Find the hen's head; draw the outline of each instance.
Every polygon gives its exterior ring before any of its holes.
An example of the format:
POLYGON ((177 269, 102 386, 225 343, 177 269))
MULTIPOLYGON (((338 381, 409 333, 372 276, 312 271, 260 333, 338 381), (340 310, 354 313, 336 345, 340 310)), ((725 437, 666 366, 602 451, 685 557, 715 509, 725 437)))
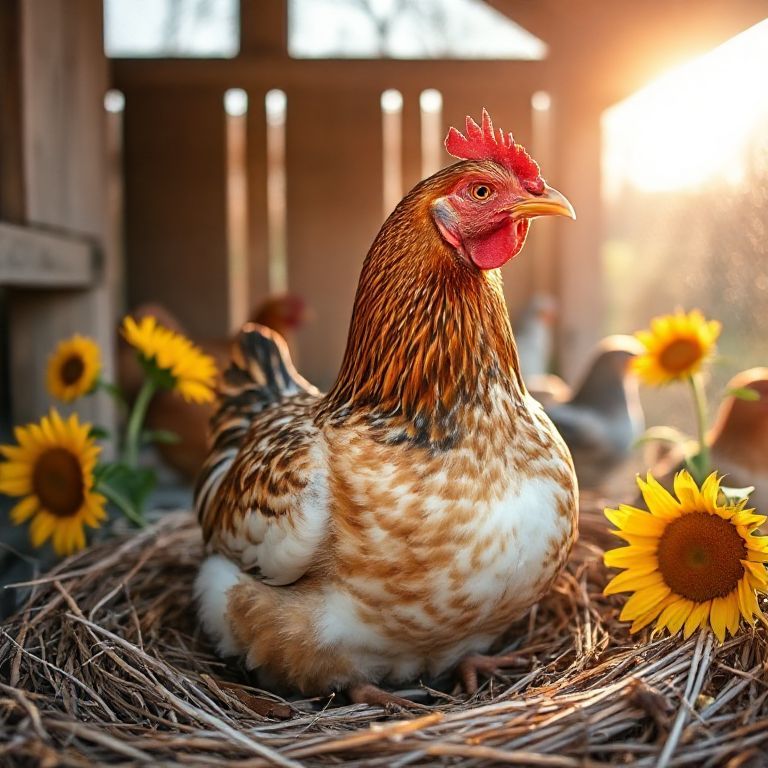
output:
POLYGON ((444 241, 469 262, 484 270, 498 268, 517 254, 524 244, 531 218, 547 215, 560 215, 576 218, 572 206, 564 196, 546 184, 540 175, 538 166, 521 146, 515 143, 511 133, 506 136, 500 129, 495 134, 490 115, 483 109, 482 125, 478 125, 468 116, 466 120, 466 136, 451 127, 444 145, 450 154, 462 160, 434 177, 438 195, 431 204, 431 215, 444 241))

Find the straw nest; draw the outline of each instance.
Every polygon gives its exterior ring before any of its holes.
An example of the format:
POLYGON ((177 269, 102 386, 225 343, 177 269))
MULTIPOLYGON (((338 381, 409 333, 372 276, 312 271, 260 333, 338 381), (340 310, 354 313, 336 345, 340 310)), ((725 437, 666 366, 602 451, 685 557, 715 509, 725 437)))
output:
POLYGON ((428 706, 405 713, 343 703, 343 696, 314 700, 287 700, 254 686, 254 678, 236 664, 218 660, 195 627, 190 588, 201 554, 200 534, 189 514, 173 513, 139 534, 110 539, 64 562, 48 575, 35 581, 26 607, 0 629, 0 764, 9 766, 176 765, 195 766, 344 765, 387 766, 456 765, 588 766, 597 764, 736 766, 765 765, 768 742, 768 681, 765 632, 751 630, 720 647, 705 633, 684 642, 678 639, 629 638, 626 625, 616 622, 620 600, 600 595, 606 578, 601 556, 607 542, 599 505, 594 499, 582 512, 581 540, 553 592, 510 630, 508 647, 526 656, 530 664, 496 677, 470 699, 453 693, 450 679, 441 690, 420 686, 428 706))

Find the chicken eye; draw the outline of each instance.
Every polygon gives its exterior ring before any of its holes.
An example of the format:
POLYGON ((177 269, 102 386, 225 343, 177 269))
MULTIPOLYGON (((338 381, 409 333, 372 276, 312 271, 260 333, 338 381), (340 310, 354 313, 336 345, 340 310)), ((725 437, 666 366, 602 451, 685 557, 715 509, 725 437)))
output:
POLYGON ((483 184, 476 184, 471 188, 470 192, 473 198, 477 200, 481 201, 485 200, 489 198, 492 192, 491 188, 487 185, 483 184))

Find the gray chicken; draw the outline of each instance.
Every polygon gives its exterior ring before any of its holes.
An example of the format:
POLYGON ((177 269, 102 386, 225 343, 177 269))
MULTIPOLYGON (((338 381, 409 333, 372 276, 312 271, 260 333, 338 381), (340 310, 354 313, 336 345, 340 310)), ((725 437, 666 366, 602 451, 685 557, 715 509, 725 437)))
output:
POLYGON ((567 401, 545 404, 545 410, 571 450, 580 487, 594 489, 601 486, 609 474, 627 459, 634 443, 644 430, 644 418, 639 396, 638 382, 630 370, 630 361, 642 351, 642 345, 632 336, 614 335, 603 339, 598 345, 583 381, 567 401))
POLYGON ((557 315, 557 300, 549 294, 540 293, 532 296, 530 300, 514 324, 514 330, 521 372, 526 383, 533 377, 548 374, 552 353, 553 343, 553 330, 557 315))

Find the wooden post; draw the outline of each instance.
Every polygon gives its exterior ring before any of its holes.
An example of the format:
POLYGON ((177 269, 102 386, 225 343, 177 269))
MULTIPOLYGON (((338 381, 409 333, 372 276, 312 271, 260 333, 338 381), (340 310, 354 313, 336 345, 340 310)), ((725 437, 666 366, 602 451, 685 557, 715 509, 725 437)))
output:
MULTIPOLYGON (((104 376, 112 378, 115 320, 117 261, 107 246, 109 229, 107 212, 105 119, 103 102, 108 80, 108 66, 103 50, 101 0, 13 0, 10 12, 4 2, 3 28, 15 23, 20 49, 11 64, 10 79, 18 85, 18 110, 14 121, 19 138, 19 157, 23 158, 23 184, 14 179, 14 169, 0 168, 4 191, 2 217, 90 242, 97 252, 97 274, 84 286, 72 287, 72 280, 54 280, 36 289, 12 289, 9 294, 12 419, 18 423, 38 418, 47 410, 50 398, 45 389, 45 368, 48 354, 59 340, 77 332, 95 337, 103 352, 104 376)), ((112 428, 115 414, 110 400, 101 395, 76 404, 81 417, 112 428)), ((31 259, 36 249, 29 249, 31 259)))

